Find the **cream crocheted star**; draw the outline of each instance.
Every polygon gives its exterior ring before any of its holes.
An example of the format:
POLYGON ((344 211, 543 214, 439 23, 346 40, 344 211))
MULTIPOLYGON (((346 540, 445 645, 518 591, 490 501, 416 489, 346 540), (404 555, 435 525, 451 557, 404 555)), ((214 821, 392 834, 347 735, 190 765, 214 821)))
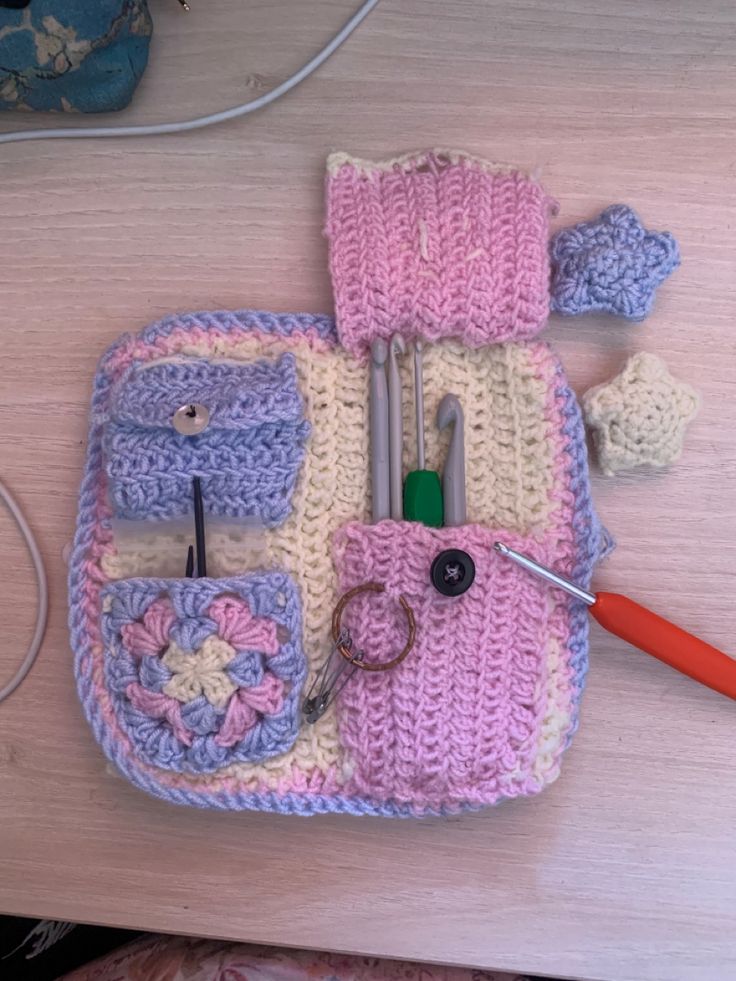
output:
POLYGON ((699 406, 699 396, 692 387, 675 379, 660 358, 652 354, 641 352, 631 357, 620 374, 609 382, 592 388, 583 395, 582 402, 586 423, 591 429, 601 471, 609 475, 646 464, 657 467, 664 467, 680 458, 686 426, 696 416, 699 406))
POLYGON ((165 694, 185 704, 202 694, 217 708, 223 708, 237 687, 223 670, 233 659, 236 653, 233 647, 217 635, 211 635, 205 639, 200 648, 194 653, 186 653, 175 642, 171 643, 162 658, 163 663, 172 673, 172 677, 163 688, 165 694))

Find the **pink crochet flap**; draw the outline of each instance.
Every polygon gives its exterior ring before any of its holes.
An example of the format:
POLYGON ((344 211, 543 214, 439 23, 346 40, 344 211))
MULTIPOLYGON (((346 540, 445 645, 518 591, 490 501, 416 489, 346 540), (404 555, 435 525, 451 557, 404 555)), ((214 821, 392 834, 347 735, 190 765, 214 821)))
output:
POLYGON ((433 150, 376 163, 356 159, 339 152, 328 158, 326 226, 338 332, 343 346, 354 355, 365 350, 373 339, 399 332, 406 338, 420 336, 429 341, 452 336, 471 347, 534 336, 545 326, 549 311, 548 220, 556 205, 537 181, 521 172, 454 151, 433 150))
POLYGON ((341 591, 373 580, 385 584, 385 594, 365 593, 351 599, 342 621, 351 631, 355 650, 364 650, 366 661, 388 661, 402 649, 407 636, 407 622, 397 598, 403 595, 416 615, 416 643, 402 664, 384 672, 356 671, 341 693, 339 709, 340 736, 349 756, 353 792, 378 800, 392 799, 428 808, 461 802, 477 805, 540 791, 546 779, 537 764, 544 718, 553 710, 548 698, 550 668, 546 654, 553 604, 548 587, 492 550, 497 537, 546 564, 554 564, 556 545, 471 524, 455 528, 431 529, 419 523, 383 521, 375 525, 350 523, 335 536, 335 559, 341 591), (466 551, 474 561, 477 576, 468 591, 458 597, 443 597, 430 583, 430 565, 437 554, 451 548, 466 551))

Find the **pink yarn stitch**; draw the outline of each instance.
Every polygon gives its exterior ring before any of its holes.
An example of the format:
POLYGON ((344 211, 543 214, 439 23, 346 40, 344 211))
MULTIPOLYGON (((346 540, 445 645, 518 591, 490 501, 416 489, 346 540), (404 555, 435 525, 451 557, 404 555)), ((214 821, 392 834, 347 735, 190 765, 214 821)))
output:
POLYGON ((154 718, 165 718, 172 727, 177 738, 187 745, 191 745, 192 739, 192 734, 182 721, 180 704, 174 699, 160 693, 153 692, 143 687, 138 682, 133 682, 126 688, 126 693, 132 704, 140 711, 154 718))
POLYGON ((364 351, 373 339, 399 331, 407 338, 419 335, 430 341, 455 336, 471 347, 534 336, 545 326, 549 310, 548 218, 555 205, 541 185, 521 172, 498 168, 465 154, 430 151, 383 163, 361 162, 336 153, 328 162, 326 231, 330 244, 330 267, 335 298, 338 333, 342 344, 353 354, 364 351))
MULTIPOLYGON (((205 345, 212 348, 219 343, 226 347, 232 342, 232 337, 224 330, 180 327, 172 329, 171 333, 159 339, 153 344, 133 335, 109 356, 107 365, 110 370, 117 373, 116 378, 133 362, 144 363, 181 352, 182 348, 190 349, 196 345, 205 345)), ((266 349, 271 342, 279 352, 285 348, 297 350, 305 346, 321 352, 332 350, 334 344, 320 335, 318 331, 309 329, 293 337, 278 335, 272 336, 254 331, 249 335, 259 339, 266 349)))
POLYGON ((216 598, 210 605, 207 616, 218 626, 218 635, 236 648, 246 650, 251 649, 260 651, 268 655, 275 655, 279 649, 275 623, 271 620, 253 616, 247 604, 241 599, 230 595, 216 598))
POLYGON ((261 685, 239 690, 230 699, 223 725, 215 740, 218 745, 228 747, 240 741, 244 736, 258 721, 258 713, 274 715, 282 710, 284 695, 284 683, 272 674, 265 674, 261 685))
POLYGON ((176 618, 171 602, 166 596, 154 602, 145 613, 141 621, 123 625, 121 632, 122 638, 126 646, 134 656, 157 656, 169 645, 169 631, 176 618))
MULTIPOLYGON (((369 659, 388 660, 403 645, 407 628, 396 598, 403 594, 414 611, 418 627, 415 646, 401 666, 385 673, 357 672, 341 695, 340 735, 355 768, 350 790, 382 800, 394 799, 429 806, 455 801, 484 803, 541 789, 532 772, 545 705, 546 653, 549 590, 517 567, 499 558, 491 548, 497 535, 485 527, 470 524, 459 528, 431 529, 416 523, 383 521, 376 525, 351 524, 339 530, 335 539, 336 562, 342 590, 374 579, 385 583, 388 601, 373 595, 353 599, 345 616, 357 645, 369 659), (476 582, 459 598, 443 598, 429 583, 429 569, 435 554, 450 547, 466 550, 476 563, 476 582)), ((504 541, 550 565, 554 551, 532 539, 501 534, 504 541)))

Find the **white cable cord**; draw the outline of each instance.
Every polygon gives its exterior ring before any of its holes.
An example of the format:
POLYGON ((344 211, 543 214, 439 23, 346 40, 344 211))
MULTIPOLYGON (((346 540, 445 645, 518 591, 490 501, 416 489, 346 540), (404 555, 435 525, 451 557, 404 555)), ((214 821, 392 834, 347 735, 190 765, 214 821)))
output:
MULTIPOLYGON (((189 131, 226 121, 261 109, 280 98, 315 72, 344 42, 377 4, 380 0, 365 0, 357 12, 319 53, 288 79, 267 93, 249 102, 216 113, 179 122, 145 125, 104 127, 63 128, 18 131, 0 134, 0 143, 8 143, 47 139, 75 139, 159 135, 189 131)), ((48 614, 48 585, 42 557, 34 536, 20 508, 6 487, 0 482, 0 496, 13 517, 25 541, 35 569, 38 594, 36 625, 31 642, 16 674, 0 691, 0 702, 10 696, 23 681, 33 665, 43 640, 48 614)))
POLYGON ((10 696, 23 681, 33 665, 41 645, 46 627, 48 612, 48 592, 47 579, 42 557, 33 533, 23 513, 5 485, 0 480, 0 496, 14 519, 25 541, 34 566, 37 582, 37 612, 35 629, 31 641, 21 664, 13 678, 0 691, 0 702, 10 696))
POLYGON ((183 121, 157 124, 107 127, 68 127, 19 131, 0 134, 0 144, 32 140, 76 138, 103 138, 158 135, 188 131, 223 122, 261 109, 278 99, 311 75, 337 50, 377 4, 380 0, 366 0, 357 12, 319 53, 292 76, 267 93, 249 102, 215 113, 183 121))

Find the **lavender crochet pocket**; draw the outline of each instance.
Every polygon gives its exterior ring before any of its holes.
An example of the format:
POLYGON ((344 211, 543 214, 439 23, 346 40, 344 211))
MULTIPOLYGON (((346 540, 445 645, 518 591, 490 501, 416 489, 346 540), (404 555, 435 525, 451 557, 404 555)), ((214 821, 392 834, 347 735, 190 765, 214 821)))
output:
POLYGON ((288 751, 295 741, 299 727, 298 703, 307 668, 301 641, 301 611, 296 585, 285 572, 252 573, 229 579, 129 579, 110 583, 102 593, 102 634, 104 649, 104 683, 115 720, 138 760, 162 770, 185 774, 209 774, 233 763, 258 762, 288 751))
POLYGON ((121 378, 113 391, 104 442, 109 489, 115 516, 124 519, 165 520, 186 515, 191 511, 191 477, 199 475, 208 512, 229 517, 257 517, 269 528, 286 521, 310 430, 298 385, 294 355, 286 351, 273 361, 262 359, 241 364, 188 359, 133 366, 121 378), (185 435, 175 430, 171 420, 179 408, 195 402, 208 410, 209 424, 197 435, 185 435))

